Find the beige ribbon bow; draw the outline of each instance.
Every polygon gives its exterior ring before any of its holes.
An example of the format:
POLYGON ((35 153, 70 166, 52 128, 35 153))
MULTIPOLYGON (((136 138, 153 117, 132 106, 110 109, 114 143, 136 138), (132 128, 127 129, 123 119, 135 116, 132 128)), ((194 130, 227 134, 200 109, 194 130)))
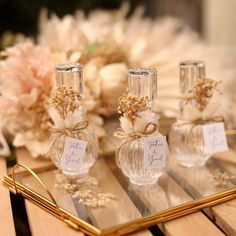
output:
MULTIPOLYGON (((148 123, 145 128, 143 132, 138 132, 126 133, 120 129, 115 132, 114 135, 114 136, 119 138, 121 139, 125 139, 125 141, 120 145, 116 151, 116 156, 117 158, 119 153, 121 149, 121 148, 127 144, 128 144, 134 140, 138 139, 142 137, 145 137, 153 133, 158 129, 158 125, 155 123, 148 123)), ((118 161, 118 166, 120 166, 119 162, 118 161)))
POLYGON ((89 122, 87 121, 89 120, 84 120, 82 121, 77 123, 74 127, 70 128, 56 128, 55 126, 51 125, 50 130, 51 132, 56 134, 49 146, 47 153, 46 152, 45 156, 48 156, 50 150, 57 139, 58 138, 63 135, 69 136, 73 134, 75 134, 88 127, 89 122))

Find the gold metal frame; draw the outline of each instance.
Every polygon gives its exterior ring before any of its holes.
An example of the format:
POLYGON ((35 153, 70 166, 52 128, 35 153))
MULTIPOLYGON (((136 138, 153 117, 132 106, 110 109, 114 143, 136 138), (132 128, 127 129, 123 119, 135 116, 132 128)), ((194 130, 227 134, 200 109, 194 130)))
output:
POLYGON ((156 224, 165 222, 170 220, 175 219, 200 210, 207 207, 213 206, 220 203, 236 198, 236 188, 230 189, 226 191, 209 196, 201 198, 197 200, 171 208, 149 216, 139 218, 126 223, 115 226, 105 230, 101 230, 82 220, 74 216, 65 210, 59 207, 56 201, 41 179, 37 175, 35 172, 26 166, 21 164, 16 164, 13 168, 12 175, 5 174, 3 180, 3 184, 8 187, 11 192, 15 194, 20 194, 35 204, 63 221, 71 227, 77 230, 79 230, 89 235, 101 236, 116 235, 125 235, 135 231, 141 230, 156 224), (33 175, 46 191, 50 197, 51 201, 34 191, 28 188, 20 183, 16 181, 15 170, 17 167, 21 167, 25 169, 25 171, 20 173, 22 175, 28 172, 33 175))

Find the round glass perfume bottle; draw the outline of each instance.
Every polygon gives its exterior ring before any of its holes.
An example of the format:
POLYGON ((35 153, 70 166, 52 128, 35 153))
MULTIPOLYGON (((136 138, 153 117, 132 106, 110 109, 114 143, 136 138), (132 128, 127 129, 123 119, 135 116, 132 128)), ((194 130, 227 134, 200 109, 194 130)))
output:
MULTIPOLYGON (((72 101, 76 104, 81 103, 71 114, 66 114, 65 117, 60 117, 62 123, 64 123, 63 127, 58 129, 55 134, 55 138, 53 143, 50 149, 49 154, 53 162, 62 172, 65 175, 72 178, 77 178, 84 177, 89 172, 89 168, 93 165, 97 158, 98 154, 98 140, 94 132, 88 127, 87 123, 86 114, 86 109, 82 106, 82 101, 84 97, 83 90, 82 66, 78 64, 63 64, 56 67, 56 89, 61 88, 68 92, 69 91, 77 92, 79 95, 81 97, 72 101), (65 161, 64 157, 65 158, 70 158, 65 161), (72 126, 71 126, 69 122, 72 122, 72 126), (81 149, 76 148, 80 147, 81 149)), ((56 116, 59 117, 59 112, 56 116)))
MULTIPOLYGON (((210 157, 212 155, 207 152, 204 141, 203 130, 203 124, 196 124, 188 118, 192 115, 188 109, 184 100, 180 100, 180 112, 178 120, 172 125, 168 138, 171 151, 175 156, 178 160, 180 164, 186 167, 194 167, 203 166, 210 157)), ((182 96, 186 96, 190 90, 192 90, 196 81, 201 78, 205 78, 205 66, 204 62, 200 61, 185 61, 180 63, 180 92, 182 96)))
MULTIPOLYGON (((144 163, 145 161, 144 153, 145 145, 145 140, 147 136, 143 137, 136 138, 128 142, 124 139, 116 156, 117 165, 120 167, 124 175, 128 177, 131 183, 142 186, 149 185, 156 183, 159 177, 165 172, 167 165, 153 168, 147 168, 144 163)), ((158 123, 159 116, 152 111, 153 104, 156 102, 157 90, 157 74, 155 69, 138 68, 129 70, 128 87, 128 94, 139 98, 144 97, 148 97, 148 108, 145 112, 149 118, 152 117, 154 123, 158 123)), ((156 130, 148 136, 149 137, 160 135, 163 136, 156 130)))

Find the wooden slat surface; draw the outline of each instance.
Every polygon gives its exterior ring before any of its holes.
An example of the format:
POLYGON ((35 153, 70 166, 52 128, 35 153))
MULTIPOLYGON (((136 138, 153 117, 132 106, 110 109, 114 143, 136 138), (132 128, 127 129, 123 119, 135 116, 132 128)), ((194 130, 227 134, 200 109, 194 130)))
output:
MULTIPOLYGON (((182 179, 182 182, 184 182, 188 189, 191 189, 192 193, 201 196, 205 195, 208 191, 208 194, 212 194, 218 191, 224 191, 226 187, 222 186, 217 187, 213 184, 212 179, 213 178, 206 166, 201 168, 200 168, 194 172, 191 172, 191 168, 185 171, 190 173, 188 173, 188 178, 186 178, 186 173, 181 173, 181 167, 178 167, 178 171, 175 167, 175 173, 178 173, 178 177, 182 179), (207 175, 208 181, 205 181, 207 175)), ((212 221, 228 235, 236 235, 236 200, 232 200, 218 205, 205 210, 205 212, 212 221)), ((221 160, 221 162, 213 162, 213 164, 219 165, 219 169, 223 167, 230 173, 236 175, 235 171, 236 157, 236 152, 230 149, 229 151, 223 153, 219 153, 214 156, 212 160, 221 160)), ((236 186, 229 182, 228 184, 228 188, 236 186)))
MULTIPOLYGON (((52 235, 59 236, 83 236, 85 235, 81 232, 75 231, 75 230, 71 228, 63 222, 40 208, 27 200, 25 200, 26 207, 28 218, 29 223, 32 236, 52 235)), ((24 164, 29 167, 33 169, 38 168, 47 167, 52 165, 51 161, 48 159, 43 158, 33 159, 25 149, 18 149, 16 153, 17 161, 19 163, 24 164)), ((19 169, 18 171, 22 171, 22 168, 21 170, 19 169)))
MULTIPOLYGON (((52 166, 52 164, 51 160, 43 157, 36 158, 32 158, 29 153, 25 148, 18 148, 20 149, 16 149, 16 155, 17 163, 23 164, 31 168, 32 170, 35 169, 41 168, 48 167, 52 166)), ((19 168, 15 170, 17 171, 16 172, 26 171, 24 169, 20 168, 19 168)))
POLYGON ((227 234, 225 235, 234 236, 236 235, 236 200, 231 200, 222 204, 212 207, 212 213, 214 222, 227 234))
MULTIPOLYGON (((224 235, 217 227, 200 212, 198 212, 187 216, 167 222, 162 225, 164 231, 166 235, 174 236, 201 235, 201 234, 208 235, 224 235)), ((231 201, 227 202, 211 208, 211 211, 214 217, 215 223, 227 233, 227 235, 236 235, 236 199, 231 201)), ((27 203, 27 210, 29 217, 29 219, 35 217, 31 215, 37 215, 37 218, 45 219, 45 214, 50 215, 43 211, 36 206, 32 205, 31 203, 27 203)), ((30 167, 36 167, 35 160, 26 155, 28 154, 23 150, 19 150, 17 154, 19 162, 22 163, 22 162, 30 167), (21 157, 24 156, 24 158, 21 157)), ((48 217, 58 221, 57 229, 61 225, 62 229, 61 231, 65 233, 69 228, 51 215, 48 217)), ((35 233, 34 231, 40 231, 42 236, 42 228, 41 230, 39 224, 36 226, 32 226, 30 222, 30 225, 33 233, 35 233)), ((51 165, 50 161, 41 161, 37 160, 36 162, 40 163, 40 168, 44 165, 51 165)), ((49 227, 54 224, 49 223, 49 227)), ((51 219, 47 221, 52 223, 51 219)))
MULTIPOLYGON (((218 205, 211 208, 211 212, 213 221, 228 235, 232 235, 232 236, 236 235, 236 199, 227 202, 223 204, 218 205)), ((235 176, 234 182, 236 182, 236 174, 235 170, 236 160, 236 152, 231 149, 225 153, 218 153, 216 156, 217 159, 224 160, 225 162, 222 166, 232 174, 235 176)))
MULTIPOLYGON (((201 212, 197 212, 192 214, 164 223, 162 228, 161 226, 161 228, 166 235, 170 235, 171 236, 177 235, 188 236, 186 235, 196 236, 201 235, 216 236, 225 235, 201 212)), ((187 199, 191 200, 190 196, 177 184, 175 182, 170 176, 168 179, 169 189, 169 191, 173 191, 173 188, 179 198, 181 196, 182 199, 187 199)))
MULTIPOLYGON (((144 189, 141 187, 132 185, 132 190, 152 213, 166 209, 168 204, 170 206, 175 206, 192 200, 192 198, 169 176, 166 174, 160 178, 159 183, 149 188, 144 189), (165 193, 162 186, 168 186, 165 193)), ((164 234, 171 236, 196 236, 201 235, 201 232, 205 231, 205 235, 216 236, 220 236, 225 235, 201 212, 198 212, 167 222, 158 225, 164 234)), ((120 172, 115 172, 122 180, 124 186, 126 181, 122 177, 120 172)), ((114 162, 107 160, 109 164, 110 168, 114 168, 114 162)))
MULTIPOLYGON (((12 236, 16 235, 15 233, 15 229, 13 219, 12 210, 10 201, 10 197, 8 189, 1 184, 0 185, 0 209, 1 207, 0 214, 0 235, 3 236, 12 236)), ((0 176, 2 176, 7 171, 6 168, 6 160, 2 157, 0 157, 0 176)))
POLYGON ((210 223, 210 222, 201 212, 197 212, 184 217, 179 218, 165 223, 164 226, 164 231, 166 235, 171 236, 197 236, 201 235, 210 236, 219 236, 224 235, 214 224, 210 223))
MULTIPOLYGON (((204 214, 200 212, 196 212, 187 216, 158 225, 165 234, 173 236, 176 235, 189 236, 187 235, 196 236, 201 235, 205 232, 205 235, 214 236, 219 236, 224 235, 213 223, 206 218, 204 214)), ((167 184, 169 193, 166 191, 166 195, 174 197, 167 197, 169 204, 173 206, 174 205, 178 204, 178 199, 189 201, 193 199, 169 176, 165 176, 164 180, 167 184)), ((162 197, 161 198, 157 197, 159 196, 150 198, 150 194, 146 194, 145 191, 139 191, 137 192, 144 203, 148 206, 155 204, 155 210, 163 210, 166 208, 161 208, 166 204, 162 197)), ((162 184, 160 180, 160 185, 162 184)), ((162 192, 159 190, 160 194, 162 192)))
POLYGON ((32 236, 40 236, 44 235, 59 236, 84 236, 84 234, 75 230, 71 228, 60 220, 40 208, 29 201, 25 201, 31 232, 32 236))
POLYGON ((236 153, 233 149, 229 149, 228 151, 215 154, 214 157, 216 159, 222 160, 225 161, 236 164, 236 153))

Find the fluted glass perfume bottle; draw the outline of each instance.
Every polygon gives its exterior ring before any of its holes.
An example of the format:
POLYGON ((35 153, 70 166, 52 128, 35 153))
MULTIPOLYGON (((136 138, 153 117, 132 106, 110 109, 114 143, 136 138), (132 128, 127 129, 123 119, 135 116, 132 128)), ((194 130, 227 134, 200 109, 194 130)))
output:
POLYGON ((64 64, 56 66, 56 87, 50 101, 50 105, 49 114, 52 118, 53 124, 51 129, 53 138, 49 151, 49 155, 54 163, 67 177, 78 178, 85 176, 89 172, 89 168, 93 165, 97 158, 98 152, 98 141, 94 132, 89 128, 87 119, 86 118, 86 110, 83 105, 83 101, 84 97, 83 90, 82 66, 78 64, 64 64))
MULTIPOLYGON (((186 101, 183 99, 180 102, 180 112, 178 120, 172 125, 168 138, 171 151, 175 156, 178 160, 180 164, 186 167, 195 167, 204 165, 211 155, 207 150, 204 142, 203 129, 203 125, 211 122, 206 121, 202 123, 197 121, 203 119, 203 117, 199 117, 195 119, 191 119, 196 115, 196 109, 186 104, 186 101)), ((188 96, 189 92, 194 90, 194 86, 199 79, 205 79, 205 66, 204 62, 200 61, 185 61, 180 63, 180 94, 184 97, 188 96)))
POLYGON ((163 174, 166 169, 167 163, 166 157, 167 145, 164 137, 158 132, 158 122, 159 116, 151 110, 156 99, 157 93, 157 75, 155 69, 138 68, 129 70, 128 86, 128 90, 123 96, 119 98, 119 112, 121 115, 120 120, 121 130, 116 132, 115 135, 123 139, 121 145, 117 150, 116 159, 118 165, 121 169, 124 175, 128 177, 131 182, 137 185, 150 185, 156 183, 159 177, 163 174), (148 143, 150 139, 156 145, 160 144, 161 148, 163 148, 163 153, 159 153, 158 150, 150 146, 151 149, 148 149, 148 143), (157 152, 155 158, 151 159, 150 152, 157 152))

